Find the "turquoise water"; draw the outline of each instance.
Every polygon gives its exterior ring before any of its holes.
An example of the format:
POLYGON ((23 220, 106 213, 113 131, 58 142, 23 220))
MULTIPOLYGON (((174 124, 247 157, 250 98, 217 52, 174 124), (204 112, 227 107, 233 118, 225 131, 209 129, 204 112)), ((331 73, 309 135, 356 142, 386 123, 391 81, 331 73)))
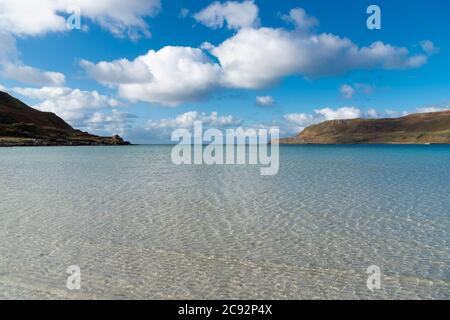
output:
POLYGON ((313 298, 362 299, 413 299, 450 298, 450 146, 280 146, 280 170, 277 176, 260 176, 259 166, 239 165, 216 166, 198 165, 173 166, 170 159, 171 146, 0 148, 0 298, 125 299, 187 299, 194 298, 309 299, 313 298), (366 286, 366 270, 372 264, 381 268, 382 289, 371 291, 366 286), (81 289, 73 291, 66 289, 67 267, 77 264, 81 270, 81 289))

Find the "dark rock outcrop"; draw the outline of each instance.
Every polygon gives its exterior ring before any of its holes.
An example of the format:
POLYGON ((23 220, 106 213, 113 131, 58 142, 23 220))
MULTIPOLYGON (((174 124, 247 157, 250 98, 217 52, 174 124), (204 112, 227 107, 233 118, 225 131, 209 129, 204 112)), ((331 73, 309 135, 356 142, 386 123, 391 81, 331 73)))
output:
POLYGON ((107 137, 96 136, 73 128, 62 119, 52 113, 39 111, 32 108, 15 98, 4 92, 0 92, 0 146, 67 146, 90 145, 130 145, 119 136, 107 137))

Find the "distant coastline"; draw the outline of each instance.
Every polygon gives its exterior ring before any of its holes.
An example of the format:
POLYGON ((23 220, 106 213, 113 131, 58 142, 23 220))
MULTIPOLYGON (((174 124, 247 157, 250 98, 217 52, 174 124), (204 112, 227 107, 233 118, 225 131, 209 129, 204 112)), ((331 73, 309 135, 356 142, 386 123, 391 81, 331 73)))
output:
POLYGON ((317 144, 321 145, 326 144, 335 145, 344 144, 420 144, 424 145, 431 144, 450 144, 450 110, 439 112, 413 114, 399 118, 369 119, 333 120, 310 126, 294 137, 279 139, 279 144, 317 144))
POLYGON ((33 138, 22 138, 0 137, 0 147, 47 147, 70 146, 127 146, 134 145, 127 141, 124 141, 121 137, 116 135, 112 137, 102 137, 84 133, 79 136, 70 136, 66 139, 62 138, 60 139, 56 139, 43 137, 33 138))
MULTIPOLYGON (((416 144, 426 145, 431 144, 450 144, 450 110, 438 112, 413 114, 399 118, 335 120, 327 121, 308 127, 297 135, 293 137, 279 139, 278 142, 283 145, 339 145, 362 144, 389 144, 393 145, 416 144)), ((115 146, 132 145, 117 135, 110 137, 101 137, 74 129, 62 119, 52 113, 35 110, 7 93, 0 91, 0 147, 59 146, 115 146)))
POLYGON ((74 129, 62 119, 52 113, 39 111, 32 108, 7 93, 0 91, 0 147, 29 146, 97 146, 120 145, 130 145, 130 142, 123 140, 120 136, 116 135, 109 137, 102 137, 94 135, 74 129))

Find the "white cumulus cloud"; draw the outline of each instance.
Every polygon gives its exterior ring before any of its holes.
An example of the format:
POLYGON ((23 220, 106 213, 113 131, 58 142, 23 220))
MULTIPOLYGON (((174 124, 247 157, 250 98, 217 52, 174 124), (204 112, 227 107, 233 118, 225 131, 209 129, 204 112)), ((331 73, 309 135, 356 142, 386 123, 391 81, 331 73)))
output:
POLYGON ((91 77, 103 83, 117 84, 120 96, 133 101, 143 101, 157 103, 170 106, 176 106, 185 101, 196 101, 208 95, 217 84, 220 76, 220 67, 209 59, 201 49, 186 47, 172 47, 168 46, 158 51, 151 50, 145 55, 138 58, 131 62, 123 59, 111 62, 102 62, 94 64, 85 61, 81 64, 91 77), (140 70, 139 76, 133 79, 132 70, 140 70))
POLYGON ((372 94, 375 88, 371 85, 363 83, 354 83, 352 84, 344 84, 340 86, 339 90, 340 92, 342 97, 346 99, 351 99, 355 96, 354 95, 358 93, 362 93, 366 95, 372 94))
POLYGON ((81 60, 80 63, 81 67, 84 68, 88 75, 103 84, 107 85, 130 84, 146 83, 153 80, 153 76, 149 68, 144 61, 145 56, 141 56, 132 61, 125 59, 116 60, 111 62, 100 62, 96 64, 86 60, 81 60))
POLYGON ((193 126, 195 121, 202 121, 204 125, 221 128, 229 126, 238 125, 241 121, 230 115, 224 116, 219 116, 217 112, 213 112, 209 115, 205 113, 200 113, 196 111, 190 111, 179 115, 174 118, 169 118, 157 120, 149 120, 146 127, 148 129, 156 129, 154 128, 165 129, 188 128, 193 126))
POLYGON ((258 25, 258 8, 252 0, 248 0, 243 2, 229 1, 223 3, 215 2, 194 15, 194 19, 207 26, 214 29, 221 28, 226 24, 227 28, 236 30, 244 28, 254 27, 258 25))
POLYGON ((132 38, 136 38, 141 34, 146 35, 150 34, 149 28, 144 18, 156 15, 160 9, 160 0, 130 0, 126 1, 118 0, 24 0, 0 0, 0 33, 1 31, 20 36, 35 36, 45 34, 51 32, 60 32, 67 31, 66 19, 71 13, 69 9, 76 6, 80 9, 82 17, 87 19, 99 25, 113 34, 117 36, 123 36, 127 35, 132 38))
POLYGON ((422 49, 426 54, 431 55, 435 54, 439 52, 439 48, 435 46, 433 42, 429 40, 425 40, 420 42, 420 45, 422 49))
POLYGON ((379 112, 375 109, 371 108, 373 109, 369 109, 367 112, 368 117, 372 118, 376 118, 380 117, 380 116, 379 112))
POLYGON ((307 126, 311 124, 315 121, 313 115, 304 113, 292 113, 284 115, 285 120, 298 126, 303 127, 307 126))
POLYGON ((290 10, 289 14, 285 15, 282 16, 283 20, 294 24, 298 31, 306 32, 309 31, 315 27, 316 27, 320 24, 319 23, 318 19, 312 16, 309 16, 304 9, 300 8, 295 8, 291 10, 290 10))
POLYGON ((446 106, 432 106, 417 108, 417 110, 416 111, 420 113, 424 113, 437 112, 450 110, 450 105, 446 106))
POLYGON ((256 100, 257 105, 264 106, 271 106, 275 104, 275 99, 273 97, 269 96, 258 96, 257 95, 256 100))
POLYGON ((339 75, 357 69, 403 69, 419 67, 428 61, 425 55, 415 55, 411 56, 406 48, 397 47, 381 42, 376 42, 367 47, 359 47, 349 39, 325 33, 317 35, 311 34, 306 37, 283 29, 262 28, 258 29, 243 29, 210 51, 219 60, 223 73, 223 80, 225 84, 232 87, 249 88, 261 88, 277 82, 282 78, 291 75, 301 75, 311 78, 339 75))
POLYGON ((61 73, 42 70, 38 68, 32 67, 25 64, 19 59, 19 55, 14 37, 8 34, 0 32, 0 77, 10 80, 18 81, 26 84, 37 85, 62 86, 65 82, 65 76, 61 73))
POLYGON ((303 113, 293 113, 285 114, 284 117, 289 132, 294 133, 300 132, 305 128, 311 125, 330 120, 347 119, 352 119, 364 117, 364 113, 358 108, 354 107, 344 107, 335 109, 329 108, 316 109, 313 114, 303 113))
POLYGON ((338 109, 327 108, 319 109, 315 110, 315 113, 319 116, 323 117, 326 120, 350 119, 360 118, 364 115, 360 109, 353 107, 343 107, 338 109))
POLYGON ((146 139, 152 139, 150 140, 166 143, 170 142, 170 138, 173 130, 180 129, 185 129, 192 130, 195 121, 201 121, 204 129, 211 128, 215 128, 221 130, 231 127, 239 126, 241 122, 240 120, 231 115, 220 115, 216 112, 212 112, 209 114, 196 111, 190 111, 178 115, 173 118, 166 118, 155 120, 149 120, 144 124, 143 131, 140 135, 146 139))
POLYGON ((346 99, 351 99, 355 93, 356 91, 351 85, 345 84, 341 86, 339 90, 340 90, 341 95, 346 99))
POLYGON ((126 134, 128 130, 132 130, 134 120, 137 118, 135 115, 129 113, 123 112, 113 109, 111 113, 95 112, 88 118, 80 124, 80 128, 84 129, 91 133, 102 135, 113 135, 117 134, 122 136, 126 134))
POLYGON ((79 89, 75 89, 64 87, 43 87, 41 88, 13 88, 12 90, 16 93, 20 94, 28 98, 39 101, 38 103, 32 106, 32 107, 42 111, 53 112, 65 120, 73 124, 75 124, 82 121, 93 113, 100 109, 120 106, 120 102, 110 97, 101 94, 96 91, 83 91, 79 89))
POLYGON ((9 64, 5 64, 0 72, 3 77, 12 80, 18 81, 27 84, 37 85, 60 86, 65 83, 65 77, 62 73, 56 72, 50 72, 41 70, 30 66, 22 65, 9 64))
MULTIPOLYGON (((81 65, 91 77, 108 86, 117 86, 120 96, 129 100, 150 102, 170 106, 176 106, 185 102, 196 101, 206 97, 214 90, 219 88, 261 89, 275 84, 285 77, 292 76, 301 76, 311 79, 339 75, 355 70, 390 69, 401 69, 418 68, 427 62, 427 55, 423 54, 411 55, 407 48, 394 46, 379 41, 365 47, 360 47, 349 39, 328 33, 317 34, 311 31, 305 33, 281 28, 247 27, 239 30, 232 36, 216 46, 206 41, 200 48, 167 46, 157 51, 151 50, 146 54, 133 60, 121 59, 96 63, 82 60, 81 65)), ((316 25, 315 20, 298 8, 289 14, 292 20, 311 26, 316 25)), ((365 90, 355 84, 354 89, 365 90)), ((225 4, 213 3, 221 8, 225 4)), ((254 2, 248 2, 254 7, 254 2)))

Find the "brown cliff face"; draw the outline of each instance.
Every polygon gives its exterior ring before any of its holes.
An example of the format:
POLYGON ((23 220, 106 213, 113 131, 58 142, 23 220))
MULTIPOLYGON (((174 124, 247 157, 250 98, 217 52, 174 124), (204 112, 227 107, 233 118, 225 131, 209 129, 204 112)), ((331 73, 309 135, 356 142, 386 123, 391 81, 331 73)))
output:
POLYGON ((125 145, 130 144, 118 136, 110 137, 101 137, 89 134, 73 128, 59 117, 52 113, 38 111, 26 105, 19 100, 6 93, 0 91, 0 146, 45 146, 68 145, 125 145))
POLYGON ((414 114, 399 118, 338 120, 328 121, 308 127, 298 135, 292 138, 280 139, 280 144, 450 144, 450 110, 441 112, 414 114))

